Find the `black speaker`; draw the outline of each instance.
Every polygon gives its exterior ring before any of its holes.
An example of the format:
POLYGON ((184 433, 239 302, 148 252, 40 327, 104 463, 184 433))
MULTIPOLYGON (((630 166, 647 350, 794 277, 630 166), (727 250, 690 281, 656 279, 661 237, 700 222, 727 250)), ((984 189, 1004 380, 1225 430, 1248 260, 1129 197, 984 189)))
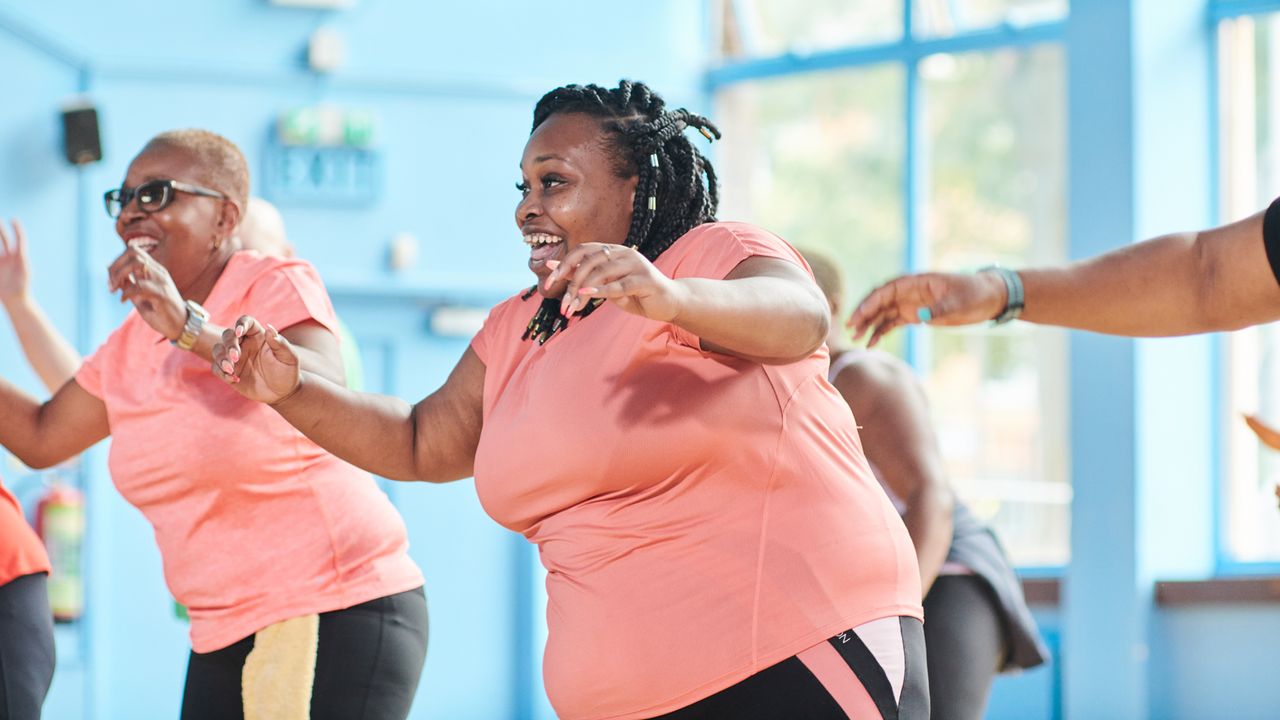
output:
POLYGON ((65 108, 62 112, 62 117, 64 136, 64 148, 67 160, 74 165, 82 165, 100 161, 102 157, 102 153, 97 110, 91 104, 65 108))

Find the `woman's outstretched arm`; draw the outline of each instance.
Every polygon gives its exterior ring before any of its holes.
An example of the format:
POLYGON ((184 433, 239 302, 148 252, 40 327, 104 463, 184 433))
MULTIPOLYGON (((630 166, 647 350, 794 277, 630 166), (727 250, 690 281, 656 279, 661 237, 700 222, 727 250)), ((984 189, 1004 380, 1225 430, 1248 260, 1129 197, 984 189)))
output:
POLYGON ((389 479, 445 482, 471 476, 482 423, 482 403, 485 367, 469 347, 442 387, 413 406, 400 398, 354 391, 300 368, 291 342, 270 327, 264 327, 251 317, 243 317, 227 332, 213 350, 214 374, 248 398, 271 404, 282 417, 327 451, 363 469, 389 479))

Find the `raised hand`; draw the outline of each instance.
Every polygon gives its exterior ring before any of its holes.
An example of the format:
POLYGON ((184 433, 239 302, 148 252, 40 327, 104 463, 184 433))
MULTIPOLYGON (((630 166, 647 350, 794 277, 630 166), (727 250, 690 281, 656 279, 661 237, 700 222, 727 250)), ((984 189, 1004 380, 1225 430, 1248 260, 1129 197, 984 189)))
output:
POLYGON ((186 320, 187 312, 184 300, 172 280, 166 268, 138 246, 131 242, 126 249, 109 267, 109 287, 112 292, 121 291, 121 302, 132 302, 142 318, 154 329, 168 339, 173 340, 181 336, 186 320))
POLYGON ((12 238, 5 231, 4 224, 0 220, 0 302, 7 304, 24 298, 28 291, 30 271, 26 256, 26 236, 21 224, 15 217, 12 221, 12 238))
POLYGON ((583 308, 592 299, 606 299, 629 313, 665 322, 674 319, 679 311, 679 285, 660 271, 646 258, 633 248, 615 244, 587 243, 572 250, 557 264, 547 263, 554 271, 546 278, 546 287, 550 290, 561 284, 566 284, 561 305, 561 313, 567 316, 583 308))
POLYGON ((301 372, 298 357, 287 339, 270 325, 264 326, 251 316, 246 315, 238 319, 234 325, 223 332, 222 340, 212 348, 212 370, 214 375, 230 385, 246 398, 274 405, 290 396, 301 386, 301 372))
POLYGON ((921 323, 946 326, 971 324, 993 319, 1001 313, 1007 301, 1007 290, 1002 279, 993 272, 982 272, 974 274, 932 273, 903 276, 887 282, 869 293, 852 313, 846 325, 854 331, 854 340, 871 330, 868 347, 873 346, 887 333, 903 325, 921 323))

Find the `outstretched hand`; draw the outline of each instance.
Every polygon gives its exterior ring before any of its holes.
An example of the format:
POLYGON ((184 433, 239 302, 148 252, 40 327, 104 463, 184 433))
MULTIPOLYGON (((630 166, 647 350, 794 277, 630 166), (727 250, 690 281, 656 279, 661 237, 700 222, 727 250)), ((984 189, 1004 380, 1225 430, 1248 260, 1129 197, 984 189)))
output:
POLYGON ((298 357, 288 340, 270 325, 264 326, 251 316, 246 315, 238 319, 233 326, 224 330, 221 341, 212 348, 212 370, 214 375, 230 385, 246 398, 274 405, 293 395, 301 385, 301 373, 298 357))
POLYGON ((562 299, 561 314, 567 316, 582 309, 593 299, 608 300, 627 312, 658 321, 669 322, 677 316, 680 308, 679 284, 665 275, 635 249, 618 244, 586 243, 572 250, 555 266, 545 282, 546 288, 552 291, 559 284, 567 283, 562 299))
POLYGON ((15 217, 12 221, 12 238, 5 232, 4 223, 0 220, 0 302, 8 303, 21 299, 27 295, 30 275, 26 254, 26 238, 23 226, 15 217))
POLYGON ((1007 301, 1007 290, 1000 276, 987 271, 974 274, 934 273, 902 276, 885 283, 868 294, 851 314, 846 326, 854 330, 854 340, 871 330, 868 347, 872 347, 887 333, 903 325, 922 323, 947 326, 971 324, 993 319, 1001 313, 1007 301))

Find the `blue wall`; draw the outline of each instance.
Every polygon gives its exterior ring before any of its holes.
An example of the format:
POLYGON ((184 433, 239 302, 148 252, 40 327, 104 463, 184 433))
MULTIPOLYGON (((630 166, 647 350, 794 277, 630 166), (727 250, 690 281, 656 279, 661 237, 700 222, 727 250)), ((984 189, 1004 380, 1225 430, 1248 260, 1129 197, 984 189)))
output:
MULTIPOLYGON (((39 301, 83 350, 92 349, 124 314, 105 288, 105 267, 121 247, 100 207, 100 192, 119 181, 132 154, 155 132, 181 126, 207 126, 237 141, 259 173, 270 149, 271 124, 281 110, 323 101, 375 112, 385 180, 378 200, 362 207, 281 203, 294 243, 325 275, 340 311, 360 337, 369 387, 415 399, 435 388, 465 346, 466 335, 431 330, 442 308, 482 308, 529 281, 512 216, 519 156, 535 99, 549 87, 573 81, 612 82, 623 76, 647 80, 675 103, 700 108, 707 47, 701 3, 689 0, 438 3, 360 0, 347 12, 277 8, 262 0, 179 3, 78 1, 0 4, 0 62, 5 102, 0 108, 0 216, 18 215, 27 222, 39 301), (68 96, 86 92, 101 110, 105 161, 77 172, 62 160, 57 110, 68 96), (303 67, 305 40, 323 24, 347 40, 348 62, 339 72, 321 78, 303 67), (388 240, 405 231, 420 241, 420 262, 397 275, 385 270, 388 240)), ((1212 343, 1193 340, 1146 343, 1078 335, 1073 341, 1073 554, 1061 609, 1036 609, 1056 654, 1052 665, 995 683, 990 718, 1263 718, 1279 707, 1280 610, 1272 606, 1156 609, 1151 598, 1156 577, 1201 577, 1211 573, 1213 444, 1212 343)), ((1212 201, 1210 34, 1205 0, 1073 0, 1067 35, 1071 79, 1071 250, 1086 256, 1155 233, 1207 224, 1212 201)), ((543 637, 541 576, 531 547, 485 518, 466 482, 444 487, 385 485, 410 527, 412 552, 424 570, 433 622, 428 660, 414 718, 549 718, 538 671, 543 637)), ((187 652, 186 625, 174 617, 149 526, 111 487, 99 446, 75 468, 89 496, 86 616, 58 630, 59 668, 45 714, 51 719, 168 718, 176 716, 187 652)), ((11 343, 0 342, 0 372, 34 392, 39 386, 11 343)), ((39 492, 34 478, 6 465, 3 472, 26 501, 39 492)))
MULTIPOLYGON (((486 307, 528 283, 527 254, 513 222, 519 159, 536 99, 548 89, 569 82, 613 83, 623 76, 648 81, 674 104, 700 108, 705 24, 700 3, 675 0, 610 5, 584 0, 537 4, 517 2, 420 3, 407 0, 358 0, 350 11, 319 11, 275 7, 262 0, 159 4, 134 0, 83 2, 0 4, 0 66, 22 70, 6 72, 0 127, 0 215, 22 217, 30 234, 37 298, 83 351, 93 349, 125 312, 106 291, 106 267, 122 248, 101 208, 101 192, 119 182, 132 155, 156 132, 177 127, 205 126, 231 138, 245 151, 258 180, 271 145, 272 124, 281 110, 323 102, 374 112, 383 167, 382 192, 371 205, 349 206, 280 203, 293 241, 329 282, 338 308, 361 342, 369 387, 416 399, 436 388, 466 346, 467 336, 432 332, 430 318, 440 306, 486 307), (59 106, 83 91, 99 108, 105 160, 78 172, 62 160, 59 106), (321 25, 335 29, 346 41, 347 63, 331 76, 317 76, 304 67, 306 40, 321 25), (418 238, 419 262, 396 275, 385 269, 389 238, 404 231, 418 238)), ((384 485, 409 525, 412 553, 425 572, 432 621, 429 655, 413 718, 550 717, 541 688, 541 579, 533 548, 483 515, 469 481, 447 486, 384 485)), ((149 525, 110 487, 101 446, 82 459, 80 478, 88 494, 87 609, 82 621, 58 628, 60 663, 45 715, 50 718, 171 718, 177 715, 188 648, 185 623, 175 618, 149 525)), ((34 393, 40 389, 11 342, 0 343, 2 373, 34 393)), ((32 479, 10 467, 4 472, 28 501, 38 489, 32 479)))

